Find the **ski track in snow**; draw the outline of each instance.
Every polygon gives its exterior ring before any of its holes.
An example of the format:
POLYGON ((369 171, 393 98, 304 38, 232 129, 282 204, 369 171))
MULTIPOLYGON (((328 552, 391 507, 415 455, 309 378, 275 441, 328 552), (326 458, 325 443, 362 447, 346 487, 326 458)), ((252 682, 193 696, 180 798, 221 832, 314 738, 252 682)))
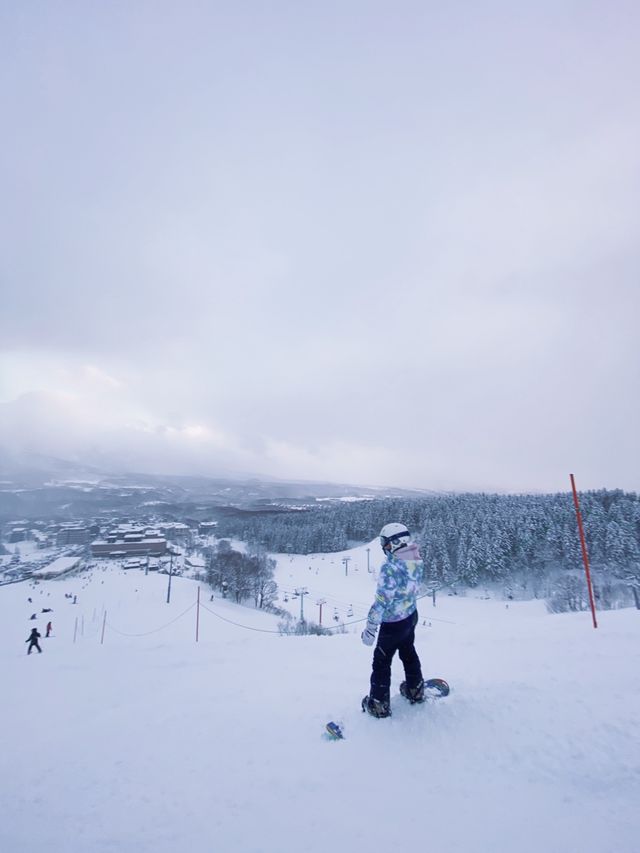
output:
MULTIPOLYGON (((399 660, 393 662, 392 718, 378 721, 360 712, 360 700, 367 691, 372 650, 360 644, 361 621, 372 599, 375 579, 366 569, 365 547, 339 555, 278 556, 277 580, 282 590, 306 585, 305 614, 317 621, 316 596, 327 599, 322 622, 331 625, 335 606, 347 632, 330 637, 287 637, 244 629, 200 610, 200 643, 195 642, 196 582, 173 577, 171 604, 166 604, 167 577, 109 568, 61 580, 0 587, 2 697, 0 704, 0 849, 5 853, 158 853, 228 851, 243 853, 351 851, 425 845, 442 853, 540 853, 637 853, 640 825, 640 613, 632 609, 599 614, 599 629, 593 630, 589 613, 548 616, 541 602, 510 602, 446 596, 421 600, 417 644, 426 677, 444 676, 453 687, 450 697, 410 707, 397 692, 402 675, 399 660), (54 636, 41 640, 43 655, 25 656, 32 611, 41 634, 51 618, 54 636), (323 735, 329 718, 343 723, 346 740, 332 742, 323 735), (99 644, 104 610, 108 611, 104 645, 99 644), (65 591, 79 595, 77 606, 64 597, 65 591), (352 556, 346 575, 342 556, 352 556)), ((201 584, 202 604, 233 623, 276 632, 278 618, 216 598, 201 584)), ((300 600, 290 599, 287 606, 297 615, 300 600)), ((380 562, 372 544, 371 567, 380 562)))

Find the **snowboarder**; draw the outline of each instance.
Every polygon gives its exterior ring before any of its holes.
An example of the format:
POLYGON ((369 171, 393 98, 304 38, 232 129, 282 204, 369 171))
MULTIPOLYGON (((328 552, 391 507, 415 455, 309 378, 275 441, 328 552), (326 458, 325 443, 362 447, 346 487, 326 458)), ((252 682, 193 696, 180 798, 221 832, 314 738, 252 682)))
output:
POLYGON ((406 681, 401 684, 400 691, 412 703, 425 701, 424 686, 420 661, 414 646, 415 629, 418 619, 416 600, 420 584, 424 574, 424 566, 417 545, 411 541, 409 531, 404 524, 394 522, 385 525, 380 532, 380 542, 386 558, 380 570, 375 599, 368 613, 367 625, 361 636, 363 643, 370 646, 375 643, 378 626, 380 631, 374 652, 369 694, 361 701, 363 710, 376 717, 386 717, 391 714, 390 703, 391 665, 394 654, 398 652, 404 668, 406 681))
POLYGON ((47 624, 45 638, 49 638, 50 635, 52 630, 52 623, 50 620, 47 624))
POLYGON ((35 627, 34 627, 26 641, 29 645, 27 654, 31 654, 32 649, 35 647, 39 653, 43 652, 39 645, 38 641, 41 635, 35 627))

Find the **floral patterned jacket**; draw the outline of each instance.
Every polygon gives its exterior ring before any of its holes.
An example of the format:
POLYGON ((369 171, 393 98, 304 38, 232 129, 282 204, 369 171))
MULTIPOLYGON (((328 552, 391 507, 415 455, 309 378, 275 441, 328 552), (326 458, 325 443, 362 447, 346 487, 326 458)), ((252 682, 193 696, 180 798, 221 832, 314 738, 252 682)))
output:
POLYGON ((389 555, 380 569, 375 600, 368 614, 368 621, 374 625, 384 622, 397 622, 410 616, 416 609, 416 600, 424 574, 424 565, 416 543, 411 543, 389 555))

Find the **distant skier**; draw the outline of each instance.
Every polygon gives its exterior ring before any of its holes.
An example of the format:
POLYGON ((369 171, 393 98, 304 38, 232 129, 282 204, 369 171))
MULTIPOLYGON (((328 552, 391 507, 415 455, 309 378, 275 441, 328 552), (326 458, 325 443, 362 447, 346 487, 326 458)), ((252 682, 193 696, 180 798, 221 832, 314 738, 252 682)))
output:
POLYGON ((362 701, 362 708, 374 717, 386 717, 391 714, 390 703, 391 665, 394 654, 398 652, 404 668, 406 681, 401 684, 400 691, 411 703, 424 701, 424 686, 420 661, 414 646, 415 629, 418 619, 416 600, 420 584, 424 574, 424 566, 417 545, 410 540, 410 532, 404 524, 394 522, 385 525, 380 532, 380 542, 386 558, 380 570, 375 599, 368 615, 367 625, 361 636, 363 643, 369 646, 374 645, 378 625, 380 630, 376 647, 374 651, 369 693, 362 701))
POLYGON ((43 652, 39 645, 38 640, 41 638, 41 634, 38 632, 37 628, 33 628, 29 636, 25 642, 29 644, 27 654, 31 654, 32 649, 35 647, 39 653, 43 652))
POLYGON ((49 638, 50 635, 52 630, 52 623, 50 620, 47 624, 45 638, 49 638))

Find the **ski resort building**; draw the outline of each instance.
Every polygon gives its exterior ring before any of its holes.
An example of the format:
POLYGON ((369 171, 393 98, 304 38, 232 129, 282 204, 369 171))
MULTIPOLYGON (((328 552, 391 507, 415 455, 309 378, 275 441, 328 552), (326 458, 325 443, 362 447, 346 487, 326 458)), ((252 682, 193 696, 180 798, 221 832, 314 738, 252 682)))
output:
POLYGON ((82 557, 62 557, 55 560, 48 565, 40 569, 33 571, 31 577, 40 580, 47 580, 61 577, 70 573, 79 567, 82 561, 82 557))
POLYGON ((119 530, 109 534, 102 540, 97 540, 91 543, 91 556, 120 558, 136 555, 146 555, 161 556, 167 553, 167 539, 156 534, 150 535, 142 530, 134 530, 129 528, 125 531, 119 530))
POLYGON ((90 540, 90 533, 89 529, 86 525, 72 524, 64 524, 59 529, 56 536, 56 542, 57 546, 62 546, 70 544, 87 544, 90 540))

